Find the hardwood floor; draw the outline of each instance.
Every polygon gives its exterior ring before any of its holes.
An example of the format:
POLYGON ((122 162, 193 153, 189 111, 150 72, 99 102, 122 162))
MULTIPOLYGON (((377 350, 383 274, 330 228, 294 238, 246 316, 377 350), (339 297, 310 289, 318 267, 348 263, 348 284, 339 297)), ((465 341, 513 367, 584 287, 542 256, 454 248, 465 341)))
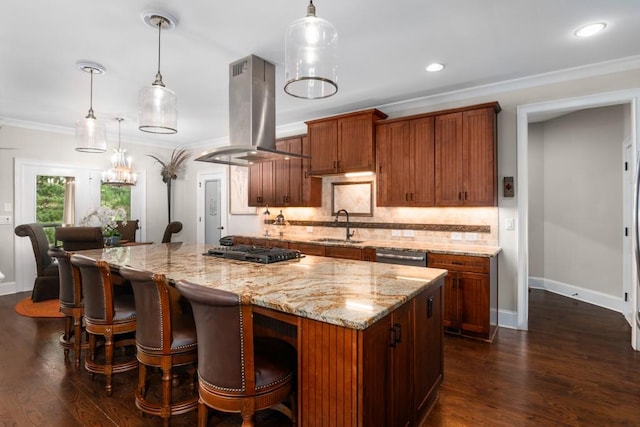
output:
MULTIPOLYGON (((493 345, 445 334, 445 379, 437 402, 425 425, 430 426, 611 426, 640 425, 640 353, 630 348, 630 328, 620 314, 539 290, 530 292, 530 332, 523 332, 500 328, 493 345)), ((63 326, 63 319, 30 319, 18 315, 13 311, 14 304, 28 294, 0 296, 0 426, 145 426, 162 425, 157 417, 140 417, 133 403, 133 391, 137 376, 136 371, 115 375, 113 397, 106 397, 103 379, 98 376, 93 381, 85 371, 75 372, 72 362, 65 361, 58 339, 63 326)), ((271 411, 260 414, 258 425, 271 426, 291 425, 281 414, 271 411)), ((213 414, 208 427, 240 425, 239 417, 213 414)), ((196 414, 192 413, 173 417, 172 426, 195 426, 196 414)))

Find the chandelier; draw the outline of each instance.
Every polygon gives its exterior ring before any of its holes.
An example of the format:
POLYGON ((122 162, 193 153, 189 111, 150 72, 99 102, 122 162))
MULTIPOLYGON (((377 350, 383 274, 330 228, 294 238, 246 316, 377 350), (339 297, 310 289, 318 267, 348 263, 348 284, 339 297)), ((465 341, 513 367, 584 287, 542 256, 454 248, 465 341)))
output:
POLYGON ((125 157, 126 149, 121 149, 121 122, 125 119, 121 118, 117 118, 118 122, 118 148, 114 150, 114 153, 111 158, 112 168, 102 173, 102 184, 118 187, 125 186, 135 186, 137 179, 137 175, 132 171, 131 164, 131 157, 125 157))

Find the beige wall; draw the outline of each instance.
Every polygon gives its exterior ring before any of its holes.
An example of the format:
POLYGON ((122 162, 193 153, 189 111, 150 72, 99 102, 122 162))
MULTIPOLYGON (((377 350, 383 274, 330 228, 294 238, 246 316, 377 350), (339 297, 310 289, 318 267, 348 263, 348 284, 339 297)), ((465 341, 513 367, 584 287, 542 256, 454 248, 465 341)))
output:
POLYGON ((529 206, 529 244, 530 276, 558 282, 618 297, 622 294, 622 191, 623 187, 622 150, 624 135, 624 107, 619 105, 585 110, 570 114, 530 127, 529 152, 529 177, 530 181, 529 206))

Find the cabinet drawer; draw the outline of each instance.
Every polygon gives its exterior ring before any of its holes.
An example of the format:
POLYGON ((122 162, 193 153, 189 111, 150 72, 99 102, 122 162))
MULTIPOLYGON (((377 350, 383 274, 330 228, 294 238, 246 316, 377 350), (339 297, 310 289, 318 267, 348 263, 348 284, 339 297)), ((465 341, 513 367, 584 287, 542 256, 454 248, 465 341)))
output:
POLYGON ((297 250, 304 254, 310 255, 323 256, 325 255, 325 247, 320 245, 310 244, 291 242, 288 247, 291 249, 297 250))
POLYGON ((325 256, 330 257, 349 259, 360 260, 362 259, 362 250, 359 248, 346 247, 334 246, 327 246, 324 248, 325 252, 325 256))
POLYGON ((459 271, 483 273, 489 273, 490 269, 490 257, 484 257, 441 254, 433 253, 428 253, 428 267, 445 269, 452 271, 459 271))

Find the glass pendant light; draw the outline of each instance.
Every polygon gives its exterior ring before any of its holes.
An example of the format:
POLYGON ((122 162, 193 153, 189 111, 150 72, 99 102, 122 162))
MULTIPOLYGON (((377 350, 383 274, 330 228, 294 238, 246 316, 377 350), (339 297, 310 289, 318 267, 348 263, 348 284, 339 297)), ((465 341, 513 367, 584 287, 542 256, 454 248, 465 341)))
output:
POLYGON ((155 80, 151 86, 144 87, 140 90, 139 97, 139 129, 146 132, 164 134, 173 134, 177 133, 177 97, 173 91, 165 87, 160 70, 160 51, 161 29, 170 30, 175 27, 175 19, 164 13, 152 12, 144 12, 143 19, 146 24, 158 29, 158 68, 155 80))
POLYGON ((285 92, 295 97, 310 99, 319 99, 333 96, 337 91, 337 33, 333 25, 327 21, 316 16, 316 9, 311 0, 307 10, 307 16, 294 21, 287 30, 285 41, 285 92))
POLYGON ((92 106, 93 84, 93 74, 103 74, 106 72, 105 68, 98 64, 78 61, 77 64, 78 68, 82 71, 90 73, 91 77, 90 96, 90 107, 86 117, 76 122, 75 130, 76 150, 81 152, 96 153, 104 153, 106 150, 106 130, 105 125, 96 119, 92 106))
POLYGON ((137 175, 132 172, 131 163, 131 157, 125 158, 126 150, 121 148, 121 122, 125 120, 122 118, 116 118, 118 121, 118 148, 114 150, 114 154, 111 158, 112 168, 102 173, 102 184, 118 187, 127 186, 134 186, 137 181, 137 175))

